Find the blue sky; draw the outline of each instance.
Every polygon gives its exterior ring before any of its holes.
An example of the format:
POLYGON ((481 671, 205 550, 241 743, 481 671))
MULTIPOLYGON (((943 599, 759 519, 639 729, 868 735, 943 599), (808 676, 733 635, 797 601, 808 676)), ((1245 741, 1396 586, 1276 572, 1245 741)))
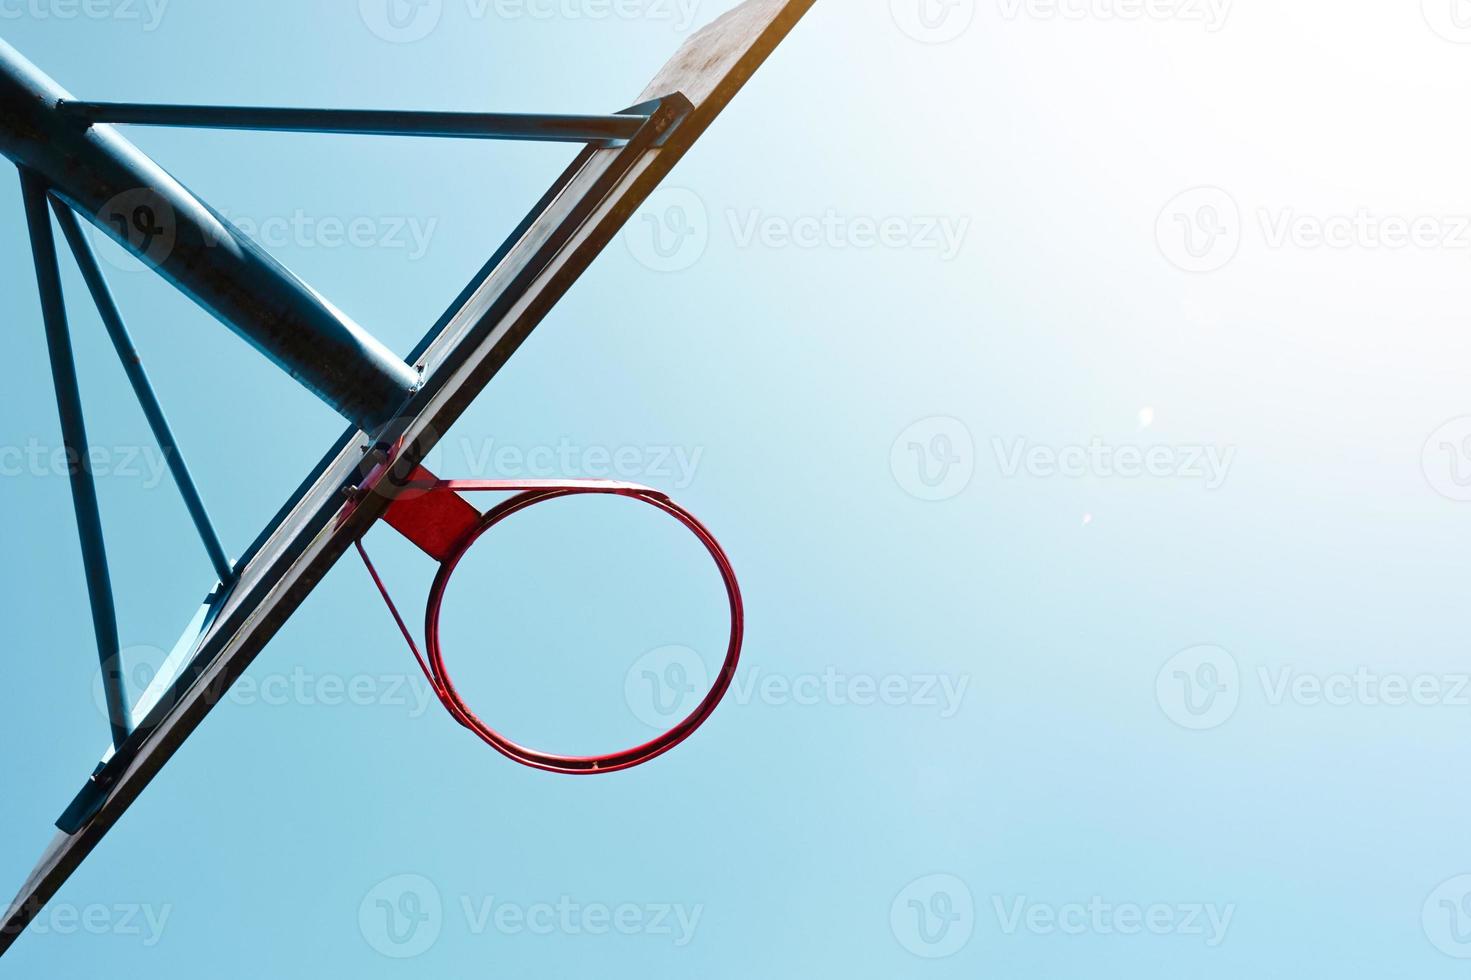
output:
MULTIPOLYGON (((750 615, 744 667, 728 702, 693 740, 649 767, 606 779, 570 780, 516 768, 461 731, 432 701, 361 566, 346 560, 325 581, 0 966, 1 976, 267 977, 697 976, 1012 977, 1459 976, 1471 951, 1471 851, 1458 821, 1471 797, 1460 774, 1471 713, 1462 594, 1471 465, 1470 205, 1460 93, 1471 80, 1471 23, 1447 3, 1033 0, 829 0, 815 11, 447 437, 434 463, 445 476, 620 476, 667 488, 712 526, 737 563, 750 615)), ((382 3, 0 0, 0 35, 80 97, 158 102, 594 112, 627 106, 690 30, 732 5, 701 0, 446 0, 393 20, 382 3)), ((604 500, 559 502, 510 524, 470 558, 446 601, 445 640, 456 681, 482 717, 554 751, 594 751, 639 741, 717 666, 725 634, 719 582, 698 547, 655 514, 604 500)), ((136 143, 395 351, 407 352, 567 161, 566 147, 132 129, 136 143)), ((0 193, 0 303, 12 379, 0 399, 0 613, 10 629, 0 709, 0 883, 20 883, 107 740, 88 617, 18 193, 0 193)), ((229 551, 244 549, 342 429, 333 414, 189 302, 105 245, 106 270, 229 551)), ((213 579, 74 270, 66 264, 73 323, 130 674, 146 680, 213 579)), ((367 543, 413 622, 434 567, 382 528, 367 543)))

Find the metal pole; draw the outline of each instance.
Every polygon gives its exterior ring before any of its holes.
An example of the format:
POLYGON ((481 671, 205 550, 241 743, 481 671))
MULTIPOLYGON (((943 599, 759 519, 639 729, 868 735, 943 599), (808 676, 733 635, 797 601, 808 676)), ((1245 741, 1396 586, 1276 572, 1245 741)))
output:
POLYGON ((631 139, 648 116, 625 113, 606 115, 573 115, 420 111, 234 107, 62 101, 57 108, 61 115, 88 124, 104 123, 239 130, 517 140, 583 143, 631 139))
POLYGON ((174 439, 170 427, 101 270, 77 220, 69 208, 53 200, 54 211, 130 383, 173 476, 214 568, 222 583, 231 582, 234 574, 192 476, 174 439))
POLYGON ((254 244, 109 126, 65 116, 56 109, 70 94, 0 40, 0 153, 38 175, 54 194, 141 259, 355 424, 371 432, 394 416, 418 383, 418 373, 254 244))
POLYGON ((21 182, 64 445, 102 673, 104 691, 114 747, 122 746, 130 731, 130 714, 125 692, 114 603, 78 383, 72 351, 45 186, 37 176, 22 169, 21 182))

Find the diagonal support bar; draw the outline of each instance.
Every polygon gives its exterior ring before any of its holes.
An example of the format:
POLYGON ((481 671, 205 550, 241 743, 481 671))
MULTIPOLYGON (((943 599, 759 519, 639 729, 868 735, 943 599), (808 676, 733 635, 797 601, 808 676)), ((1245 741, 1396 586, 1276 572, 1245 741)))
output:
POLYGON ((158 105, 62 100, 56 108, 61 115, 86 124, 124 124, 228 130, 370 135, 395 135, 546 142, 593 143, 631 139, 648 119, 647 114, 626 113, 595 115, 448 112, 435 111, 364 110, 177 105, 158 105))
POLYGON ((233 580, 233 570, 211 521, 200 494, 174 438, 165 414, 153 390, 144 367, 93 252, 74 214, 60 202, 52 199, 52 207, 125 372, 178 488, 216 573, 223 584, 233 580))
POLYGON ((53 232, 47 207, 48 191, 39 178, 22 169, 21 182, 46 335, 79 534, 111 732, 114 746, 122 746, 130 733, 130 719, 123 677, 115 609, 79 388, 69 333, 53 232))
POLYGON ((72 99, 65 90, 0 39, 0 153, 45 181, 51 193, 157 272, 354 424, 371 431, 392 419, 420 382, 419 374, 344 313, 323 298, 109 126, 89 124, 56 111, 58 103, 72 99))

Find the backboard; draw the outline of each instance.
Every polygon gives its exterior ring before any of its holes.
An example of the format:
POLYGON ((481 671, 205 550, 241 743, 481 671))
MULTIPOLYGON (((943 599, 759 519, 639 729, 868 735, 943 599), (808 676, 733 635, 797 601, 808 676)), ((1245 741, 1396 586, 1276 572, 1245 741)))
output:
POLYGON ((138 707, 135 731, 103 763, 58 823, 62 828, 0 921, 0 953, 6 950, 113 826, 328 571, 383 514, 391 500, 373 482, 412 471, 733 98, 813 4, 814 0, 747 0, 691 37, 634 102, 648 107, 649 123, 628 139, 585 147, 408 358, 424 379, 397 419, 371 433, 353 425, 340 439, 236 565, 236 580, 213 596, 173 655, 179 669, 170 682, 146 693, 138 707), (393 467, 369 467, 364 460, 381 460, 390 453, 393 467))

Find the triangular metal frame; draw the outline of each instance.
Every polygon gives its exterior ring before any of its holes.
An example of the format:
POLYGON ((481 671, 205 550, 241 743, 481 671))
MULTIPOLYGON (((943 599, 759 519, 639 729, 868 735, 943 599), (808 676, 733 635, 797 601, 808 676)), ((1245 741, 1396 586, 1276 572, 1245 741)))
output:
MULTIPOLYGON (((1 955, 99 842, 337 560, 385 513, 397 484, 410 478, 424 457, 806 13, 815 0, 748 0, 691 37, 649 85, 634 108, 611 116, 560 117, 446 113, 394 113, 156 107, 69 101, 57 108, 69 126, 104 127, 123 122, 303 131, 385 132, 478 138, 555 138, 585 143, 584 148, 408 357, 411 382, 401 402, 365 408, 349 384, 334 394, 352 424, 252 546, 234 563, 227 562, 182 459, 173 472, 221 580, 175 651, 178 675, 146 693, 129 718, 120 675, 109 701, 115 744, 58 823, 61 830, 0 920, 1 955)), ((31 166, 30 150, 6 141, 4 91, 0 87, 0 148, 19 163, 66 443, 71 450, 86 446, 47 202, 48 194, 75 205, 67 189, 31 166)), ((116 634, 105 643, 110 591, 91 475, 75 467, 73 486, 105 674, 110 651, 116 671, 116 634)), ((116 349, 127 365, 136 353, 73 213, 57 205, 56 213, 116 349)), ((252 337, 251 341, 334 404, 325 352, 289 347, 302 339, 252 337)), ((140 364, 128 376, 161 446, 177 448, 140 364)), ((244 336, 252 325, 226 322, 244 336)))

